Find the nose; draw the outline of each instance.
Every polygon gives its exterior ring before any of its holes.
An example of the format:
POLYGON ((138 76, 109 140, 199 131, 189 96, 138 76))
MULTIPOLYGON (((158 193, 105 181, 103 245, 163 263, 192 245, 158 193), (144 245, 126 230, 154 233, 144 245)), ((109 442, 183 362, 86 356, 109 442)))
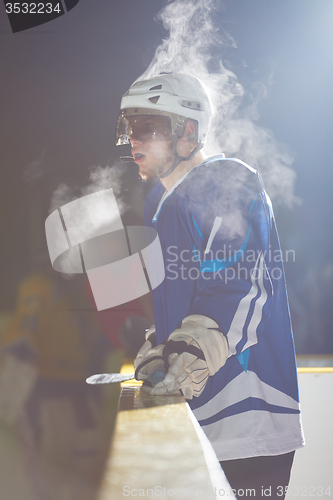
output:
POLYGON ((134 146, 142 143, 142 141, 140 141, 136 138, 135 137, 134 135, 131 135, 129 139, 130 141, 131 147, 135 147, 134 146))

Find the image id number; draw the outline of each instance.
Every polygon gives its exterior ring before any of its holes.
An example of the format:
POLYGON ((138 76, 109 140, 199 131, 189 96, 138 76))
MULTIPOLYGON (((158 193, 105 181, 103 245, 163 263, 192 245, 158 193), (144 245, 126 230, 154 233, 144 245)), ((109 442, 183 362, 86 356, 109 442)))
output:
POLYGON ((287 494, 291 497, 323 497, 332 495, 331 486, 326 487, 320 486, 300 486, 302 487, 295 486, 289 487, 277 486, 277 495, 282 497, 287 494))
POLYGON ((41 3, 43 2, 35 3, 21 3, 17 2, 9 3, 9 2, 5 4, 7 14, 28 14, 26 13, 33 14, 49 14, 54 12, 61 13, 60 3, 58 3, 54 6, 50 3, 41 3))

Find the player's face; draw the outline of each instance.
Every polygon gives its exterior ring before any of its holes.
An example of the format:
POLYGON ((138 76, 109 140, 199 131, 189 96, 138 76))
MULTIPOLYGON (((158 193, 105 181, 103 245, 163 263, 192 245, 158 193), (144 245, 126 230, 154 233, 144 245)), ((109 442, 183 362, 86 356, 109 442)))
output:
POLYGON ((139 173, 143 180, 151 179, 156 177, 167 171, 173 163, 173 143, 169 119, 164 116, 141 115, 129 119, 128 136, 129 136, 133 155, 135 163, 139 166, 139 173))

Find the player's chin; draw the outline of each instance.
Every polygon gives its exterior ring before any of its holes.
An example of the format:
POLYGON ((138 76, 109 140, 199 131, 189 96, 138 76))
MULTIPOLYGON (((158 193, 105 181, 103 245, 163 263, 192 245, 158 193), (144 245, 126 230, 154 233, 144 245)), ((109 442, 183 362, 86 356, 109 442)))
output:
POLYGON ((152 169, 147 169, 145 168, 141 165, 139 165, 139 174, 142 180, 145 181, 151 180, 157 178, 158 176, 158 172, 152 169))
POLYGON ((144 181, 148 181, 150 178, 147 174, 139 171, 139 174, 142 180, 144 181))

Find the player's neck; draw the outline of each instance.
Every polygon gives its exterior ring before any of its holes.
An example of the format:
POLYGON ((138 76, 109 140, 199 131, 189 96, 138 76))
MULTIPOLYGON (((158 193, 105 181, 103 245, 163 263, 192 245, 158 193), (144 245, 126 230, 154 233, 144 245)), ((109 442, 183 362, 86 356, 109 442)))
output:
POLYGON ((165 178, 161 178, 160 180, 163 185, 167 191, 182 177, 188 172, 198 165, 204 161, 205 157, 204 152, 200 151, 190 160, 181 162, 171 174, 165 178))

